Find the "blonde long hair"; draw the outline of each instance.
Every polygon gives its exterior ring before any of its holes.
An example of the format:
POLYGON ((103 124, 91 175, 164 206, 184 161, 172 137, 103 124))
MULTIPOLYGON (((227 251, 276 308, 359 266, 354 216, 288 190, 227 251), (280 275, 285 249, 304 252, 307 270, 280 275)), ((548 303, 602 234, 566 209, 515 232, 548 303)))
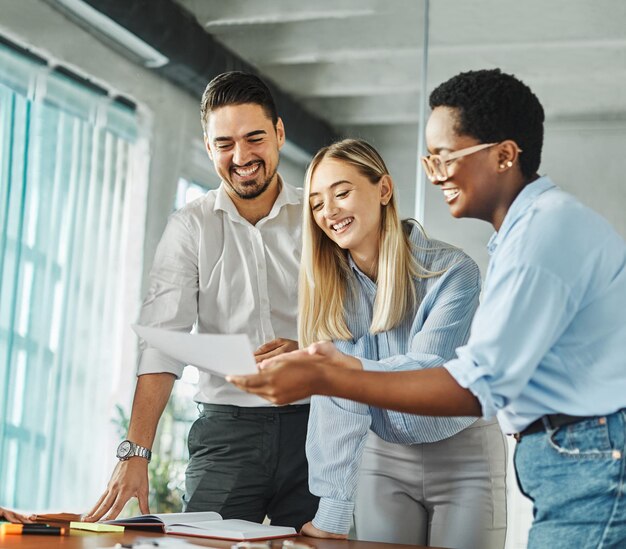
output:
MULTIPOLYGON (((350 164, 373 184, 377 184, 383 176, 390 174, 379 153, 367 142, 357 139, 346 139, 323 148, 316 154, 309 166, 306 173, 303 209, 303 245, 299 281, 299 299, 298 330, 300 346, 305 346, 319 340, 351 339, 352 335, 345 322, 345 306, 348 283, 352 276, 345 251, 327 237, 314 220, 309 201, 312 176, 323 159, 328 158, 350 164)), ((370 329, 370 333, 380 333, 391 329, 399 324, 408 313, 414 310, 417 299, 414 278, 432 276, 432 272, 423 276, 413 257, 411 241, 402 226, 398 213, 394 194, 381 211, 377 280, 377 290, 370 329)))

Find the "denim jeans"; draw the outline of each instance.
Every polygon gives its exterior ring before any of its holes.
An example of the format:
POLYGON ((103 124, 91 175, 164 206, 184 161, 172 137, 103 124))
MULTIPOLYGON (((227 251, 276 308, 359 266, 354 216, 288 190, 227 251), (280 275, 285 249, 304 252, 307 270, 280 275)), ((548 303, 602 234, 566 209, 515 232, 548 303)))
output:
POLYGON ((533 502, 534 519, 529 535, 528 549, 592 549, 626 548, 626 408, 610 415, 587 420, 523 437, 515 449, 515 466, 520 488, 533 502))

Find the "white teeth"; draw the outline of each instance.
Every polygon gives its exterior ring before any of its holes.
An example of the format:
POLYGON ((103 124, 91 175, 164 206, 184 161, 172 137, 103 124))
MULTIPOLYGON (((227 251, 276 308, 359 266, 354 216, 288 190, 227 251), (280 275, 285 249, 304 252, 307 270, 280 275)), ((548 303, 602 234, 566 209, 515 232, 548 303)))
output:
POLYGON ((337 231, 350 224, 353 220, 353 218, 348 218, 332 226, 333 230, 337 231))
POLYGON ((446 201, 449 202, 453 200, 458 196, 460 192, 459 189, 455 188, 452 188, 448 189, 444 189, 442 190, 446 201))
POLYGON ((260 163, 256 163, 251 166, 247 168, 240 167, 235 169, 234 170, 236 174, 240 176, 245 177, 249 176, 256 172, 259 167, 260 163))

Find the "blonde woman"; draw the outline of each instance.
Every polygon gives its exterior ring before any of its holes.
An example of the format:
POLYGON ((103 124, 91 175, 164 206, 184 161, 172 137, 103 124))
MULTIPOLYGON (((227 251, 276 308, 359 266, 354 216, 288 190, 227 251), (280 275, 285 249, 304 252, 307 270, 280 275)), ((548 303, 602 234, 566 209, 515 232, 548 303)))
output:
MULTIPOLYGON (((299 339, 302 347, 327 339, 335 342, 315 345, 316 352, 342 356, 356 368, 379 371, 415 370, 436 366, 454 357, 456 348, 466 343, 481 288, 478 266, 458 248, 429 239, 416 221, 399 221, 392 180, 383 160, 373 147, 361 140, 343 140, 319 151, 310 165, 306 179, 302 261, 300 277, 299 339)), ((464 417, 438 418, 398 413, 337 398, 315 396, 312 401, 307 442, 310 490, 322 498, 315 518, 302 529, 304 534, 321 537, 346 538, 354 511, 356 536, 362 540, 479 549, 503 548, 505 536, 505 443, 497 422, 464 417)))

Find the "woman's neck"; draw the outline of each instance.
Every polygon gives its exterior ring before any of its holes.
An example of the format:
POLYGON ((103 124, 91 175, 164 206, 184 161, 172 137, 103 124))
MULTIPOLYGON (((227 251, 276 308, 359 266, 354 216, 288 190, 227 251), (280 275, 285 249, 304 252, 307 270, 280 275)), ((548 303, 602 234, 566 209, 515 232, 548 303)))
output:
POLYGON ((373 250, 366 251, 354 250, 349 250, 352 259, 359 269, 369 278, 376 283, 378 268, 378 249, 377 247, 373 250))

